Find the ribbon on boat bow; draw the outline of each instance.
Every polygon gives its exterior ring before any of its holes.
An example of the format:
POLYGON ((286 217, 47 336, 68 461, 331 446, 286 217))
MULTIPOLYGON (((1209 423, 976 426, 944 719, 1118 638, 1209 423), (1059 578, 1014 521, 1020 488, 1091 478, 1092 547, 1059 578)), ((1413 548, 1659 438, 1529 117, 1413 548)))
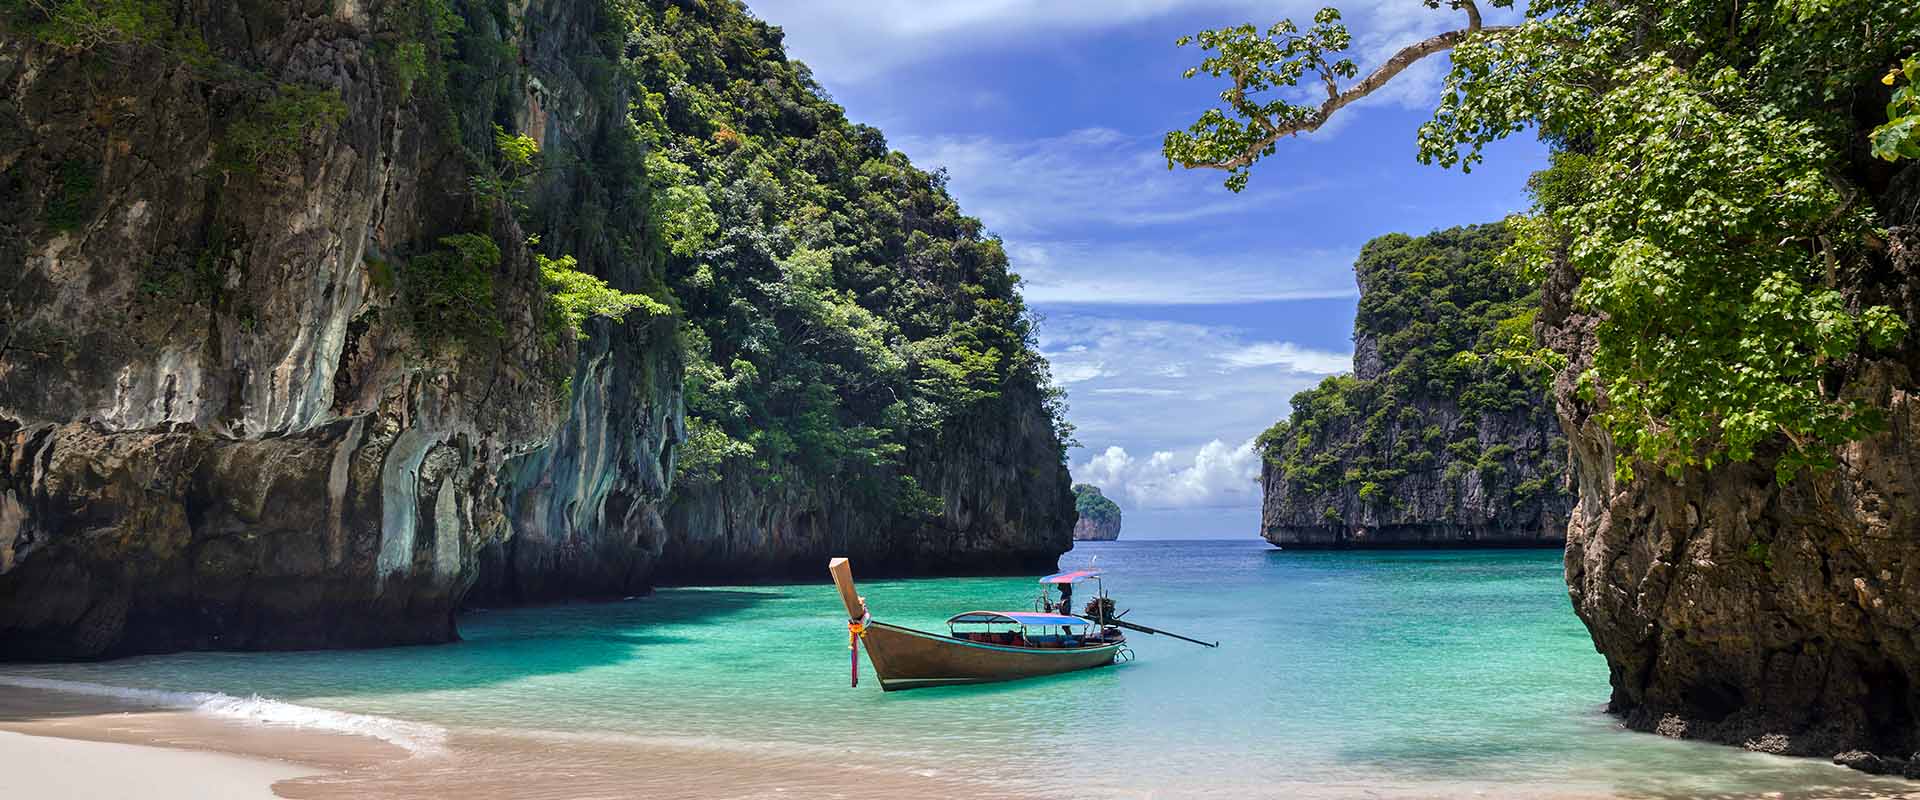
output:
POLYGON ((851 686, 857 689, 859 673, 858 669, 859 660, 858 645, 860 640, 864 638, 867 625, 870 621, 870 614, 863 614, 860 620, 850 620, 848 624, 851 676, 851 686))

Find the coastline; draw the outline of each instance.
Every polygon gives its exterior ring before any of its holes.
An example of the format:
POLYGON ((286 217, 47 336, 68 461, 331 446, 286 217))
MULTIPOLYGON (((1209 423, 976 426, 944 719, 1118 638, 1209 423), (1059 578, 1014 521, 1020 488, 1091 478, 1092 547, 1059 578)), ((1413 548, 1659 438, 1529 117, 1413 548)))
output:
MULTIPOLYGON (((795 748, 769 748, 747 742, 686 740, 588 732, 569 733, 523 730, 450 730, 441 741, 423 744, 386 732, 387 738, 410 742, 412 750, 363 730, 351 733, 288 721, 287 709, 301 709, 333 724, 391 723, 403 731, 430 725, 291 705, 273 700, 212 695, 274 711, 241 714, 217 704, 195 709, 161 705, 158 698, 202 695, 77 684, 83 692, 16 685, 17 677, 0 674, 0 794, 50 800, 139 796, 156 800, 341 800, 370 797, 410 800, 474 797, 511 797, 535 800, 587 797, 708 798, 825 797, 855 800, 908 797, 965 797, 986 800, 1073 796, 979 779, 974 769, 915 769, 819 744, 795 748), (106 695, 108 689, 149 698, 144 701, 106 695)), ((1252 778, 1199 789, 1191 795, 1162 787, 1100 785, 1109 797, 1147 799, 1165 797, 1293 797, 1320 800, 1410 800, 1439 797, 1484 800, 1608 800, 1624 796, 1673 796, 1577 782, 1560 785, 1462 779, 1416 782, 1381 774, 1375 779, 1281 782, 1252 778)), ((1726 797, 1832 797, 1815 791, 1721 794, 1726 797)), ((1856 791, 1846 796, 1892 800, 1907 793, 1856 791)))
POLYGON ((139 796, 157 798, 265 798, 298 796, 278 792, 278 787, 300 780, 320 778, 407 758, 407 750, 374 737, 280 724, 244 723, 162 702, 156 697, 140 699, 95 691, 73 691, 0 682, 0 765, 1 785, 23 797, 76 798, 139 796))
POLYGON ((532 798, 632 795, 659 799, 764 796, 867 798, 955 796, 1013 800, 1027 795, 955 776, 860 762, 849 752, 847 763, 823 763, 819 752, 764 753, 749 746, 534 731, 455 731, 432 743, 368 730, 349 732, 339 728, 376 721, 415 731, 433 726, 328 711, 259 698, 131 689, 0 675, 0 787, 7 795, 50 799, 140 796, 164 800, 239 799, 340 800, 373 796, 401 800, 481 796, 532 798), (304 711, 334 727, 324 729, 289 716, 289 710, 304 711), (187 707, 192 698, 210 698, 197 707, 187 707))
MULTIPOLYGON (((1860 774, 1822 761, 1754 753, 1626 731, 1599 708, 1606 677, 1560 604, 1557 553, 1438 557, 1350 553, 1331 558, 1272 558, 1264 541, 1101 543, 1082 551, 1125 580, 1129 601, 1171 619, 1206 619, 1231 649, 1207 650, 1143 638, 1139 663, 1030 683, 902 693, 847 689, 846 639, 830 593, 805 586, 760 590, 666 590, 645 601, 506 611, 466 620, 474 634, 460 646, 287 653, 195 653, 107 662, 0 665, 0 724, 29 721, 46 729, 89 713, 63 706, 85 700, 100 717, 51 736, 110 726, 121 741, 227 754, 253 743, 252 755, 311 769, 305 776, 256 781, 245 797, 314 798, 693 798, 1102 797, 1153 800, 1286 797, 1307 800, 1676 800, 1693 796, 1733 800, 1914 797, 1917 785, 1860 774), (11 696, 48 704, 5 712, 11 696), (311 765, 343 741, 348 757, 311 765), (169 691, 213 687, 232 693, 169 691)), ((902 620, 931 620, 984 596, 1024 599, 1029 581, 938 580, 894 582, 873 595, 902 620)), ((119 770, 117 756, 99 756, 89 769, 119 770)), ((19 792, 52 800, 73 795, 19 792)))
POLYGON ((154 800, 254 800, 277 797, 271 786, 279 782, 312 774, 313 768, 286 762, 248 758, 204 751, 64 738, 51 735, 33 735, 4 730, 0 732, 0 789, 10 796, 40 798, 112 798, 137 796, 154 800))

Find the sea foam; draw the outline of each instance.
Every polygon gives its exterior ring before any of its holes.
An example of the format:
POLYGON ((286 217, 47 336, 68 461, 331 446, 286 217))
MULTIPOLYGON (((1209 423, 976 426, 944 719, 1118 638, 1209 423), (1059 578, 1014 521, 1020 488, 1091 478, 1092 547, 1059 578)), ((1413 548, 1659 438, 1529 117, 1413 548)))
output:
POLYGON ((94 683, 0 674, 0 685, 109 698, 151 707, 184 710, 207 716, 256 724, 291 727, 372 737, 399 746, 415 756, 442 753, 447 731, 439 726, 384 717, 335 711, 296 704, 255 695, 240 697, 217 692, 188 692, 113 686, 94 683))

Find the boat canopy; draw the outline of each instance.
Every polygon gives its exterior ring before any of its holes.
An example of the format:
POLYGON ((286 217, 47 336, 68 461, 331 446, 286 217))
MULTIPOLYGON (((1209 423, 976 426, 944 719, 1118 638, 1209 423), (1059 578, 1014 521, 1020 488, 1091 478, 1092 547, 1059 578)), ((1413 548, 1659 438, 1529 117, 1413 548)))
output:
POLYGON ((1064 626, 1087 626, 1093 624, 1088 620, 1068 615, 1048 613, 999 611, 972 611, 953 616, 948 620, 948 624, 985 623, 1012 623, 1031 626, 1057 625, 1064 626))
POLYGON ((1074 571, 1062 572, 1043 577, 1038 581, 1042 584, 1076 584, 1092 578, 1098 577, 1100 573, 1093 570, 1078 570, 1074 571))

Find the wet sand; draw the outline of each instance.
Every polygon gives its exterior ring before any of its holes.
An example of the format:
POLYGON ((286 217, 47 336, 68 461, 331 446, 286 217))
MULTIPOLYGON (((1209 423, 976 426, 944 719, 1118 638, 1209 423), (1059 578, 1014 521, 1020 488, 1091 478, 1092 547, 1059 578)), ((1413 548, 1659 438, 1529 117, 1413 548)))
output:
POLYGON ((43 798, 272 798, 273 786, 295 779, 405 759, 405 750, 371 738, 292 728, 245 724, 113 698, 0 685, 0 781, 0 796, 43 798))
POLYGON ((511 732, 454 732, 433 751, 413 752, 371 737, 284 725, 217 718, 187 710, 162 708, 122 699, 0 684, 0 797, 65 798, 286 798, 297 800, 380 797, 407 800, 489 797, 544 798, 862 798, 935 797, 1016 798, 1021 794, 965 778, 903 770, 849 756, 844 764, 823 763, 818 753, 786 755, 715 743, 677 744, 670 740, 511 732))
MULTIPOLYGON (((997 775, 991 764, 954 764, 951 769, 914 769, 835 749, 829 740, 795 743, 796 747, 583 733, 454 730, 427 746, 404 747, 372 736, 218 716, 120 698, 0 684, 0 796, 55 800, 90 798, 343 800, 375 797, 396 800, 468 800, 498 797, 539 800, 835 798, 845 800, 964 797, 984 800, 1087 796, 1073 790, 1072 773, 1093 765, 1072 765, 1055 776, 997 775)), ((1491 783, 1275 782, 1253 779, 1203 788, 1121 790, 1106 796, 1144 800, 1196 797, 1404 800, 1434 798, 1586 800, 1616 796, 1614 791, 1491 783)), ((1830 798, 1886 798, 1912 795, 1861 791, 1803 795, 1830 798)), ((1802 797, 1790 791, 1767 797, 1802 797)))
MULTIPOLYGON (((850 753, 836 763, 828 741, 814 742, 802 752, 784 753, 744 744, 585 734, 455 731, 431 751, 413 752, 372 737, 212 717, 186 710, 156 708, 122 700, 0 684, 0 796, 44 798, 238 798, 439 800, 502 797, 531 800, 832 798, 842 800, 961 797, 994 800, 1047 796, 1029 792, 1041 776, 1009 776, 1006 782, 993 781, 991 765, 962 764, 948 770, 907 769, 850 753)), ((1367 786, 1253 784, 1236 788, 1234 797, 1310 797, 1317 798, 1544 797, 1543 793, 1487 791, 1487 787, 1367 786)), ((1114 794, 1142 800, 1190 795, 1160 789, 1114 794)), ((1549 793, 1558 799, 1585 795, 1549 793)))

